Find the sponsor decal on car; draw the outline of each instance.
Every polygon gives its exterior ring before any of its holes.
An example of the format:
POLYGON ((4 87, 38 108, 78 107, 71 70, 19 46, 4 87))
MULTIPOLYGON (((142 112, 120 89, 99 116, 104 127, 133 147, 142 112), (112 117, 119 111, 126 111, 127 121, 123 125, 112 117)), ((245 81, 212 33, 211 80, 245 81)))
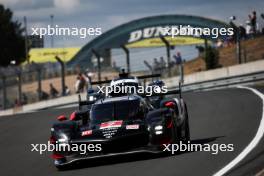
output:
POLYGON ((126 125, 126 128, 127 130, 132 129, 139 129, 139 125, 137 124, 133 124, 135 125, 126 125))
POLYGON ((92 130, 86 130, 88 131, 83 131, 81 135, 83 136, 87 136, 92 135, 92 130))
POLYGON ((117 129, 119 129, 115 127, 113 128, 106 128, 102 130, 103 136, 106 138, 111 138, 117 133, 117 129))
POLYGON ((100 129, 113 128, 117 128, 122 126, 123 120, 119 120, 117 121, 112 121, 101 123, 100 128, 100 129))

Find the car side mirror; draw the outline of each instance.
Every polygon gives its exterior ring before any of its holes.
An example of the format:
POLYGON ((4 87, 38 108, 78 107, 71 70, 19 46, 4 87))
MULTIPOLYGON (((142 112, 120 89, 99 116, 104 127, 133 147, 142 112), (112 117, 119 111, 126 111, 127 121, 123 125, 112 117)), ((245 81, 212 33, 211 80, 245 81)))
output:
POLYGON ((57 117, 58 122, 59 121, 63 121, 67 120, 67 117, 65 115, 61 115, 57 117))
POLYGON ((86 111, 77 111, 73 112, 70 116, 70 120, 75 121, 82 120, 84 125, 85 124, 89 121, 89 110, 84 110, 86 111))
POLYGON ((171 108, 175 108, 175 103, 171 101, 167 102, 163 105, 166 107, 171 108))

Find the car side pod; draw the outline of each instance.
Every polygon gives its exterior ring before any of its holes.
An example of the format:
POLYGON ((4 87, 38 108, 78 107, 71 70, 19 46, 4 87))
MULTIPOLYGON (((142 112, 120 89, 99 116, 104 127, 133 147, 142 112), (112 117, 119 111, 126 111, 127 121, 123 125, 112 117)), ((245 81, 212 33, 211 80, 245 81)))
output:
POLYGON ((65 115, 61 115, 57 117, 58 122, 59 121, 63 121, 67 120, 67 117, 65 115))

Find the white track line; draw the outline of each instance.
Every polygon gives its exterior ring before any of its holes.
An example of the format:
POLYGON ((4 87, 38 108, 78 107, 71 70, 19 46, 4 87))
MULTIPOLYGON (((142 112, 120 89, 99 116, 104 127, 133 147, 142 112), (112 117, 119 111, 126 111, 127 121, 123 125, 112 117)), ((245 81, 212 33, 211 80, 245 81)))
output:
POLYGON ((56 107, 53 109, 62 109, 69 108, 78 107, 78 104, 71 104, 69 105, 65 105, 56 107))
POLYGON ((221 176, 225 174, 229 171, 241 161, 255 148, 260 141, 264 134, 264 96, 262 93, 255 89, 247 87, 242 86, 238 86, 238 88, 241 88, 250 90, 260 97, 262 99, 263 105, 262 114, 262 118, 257 132, 254 138, 253 139, 239 155, 224 167, 216 173, 215 172, 214 176, 221 176))

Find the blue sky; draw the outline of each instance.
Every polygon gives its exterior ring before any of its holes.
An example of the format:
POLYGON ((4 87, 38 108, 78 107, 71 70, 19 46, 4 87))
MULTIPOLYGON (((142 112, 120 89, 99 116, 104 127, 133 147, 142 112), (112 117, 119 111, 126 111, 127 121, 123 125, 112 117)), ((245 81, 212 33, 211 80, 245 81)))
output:
MULTIPOLYGON (((244 23, 249 13, 253 10, 255 10, 260 13, 264 13, 264 0, 222 0, 220 1, 206 0, 144 0, 69 0, 0 0, 0 3, 12 9, 14 13, 14 18, 22 22, 23 20, 23 16, 27 16, 28 22, 28 30, 33 26, 36 27, 47 26, 50 22, 50 14, 54 14, 54 23, 62 27, 101 27, 103 32, 118 25, 129 21, 135 19, 148 16, 164 14, 189 14, 203 16, 224 21, 228 21, 228 18, 232 15, 236 15, 238 19, 238 23, 244 23)), ((82 46, 93 38, 89 37, 85 39, 81 39, 77 37, 69 37, 59 38, 55 38, 55 47, 59 47, 82 46)), ((45 40, 48 48, 50 44, 48 36, 45 40)))

